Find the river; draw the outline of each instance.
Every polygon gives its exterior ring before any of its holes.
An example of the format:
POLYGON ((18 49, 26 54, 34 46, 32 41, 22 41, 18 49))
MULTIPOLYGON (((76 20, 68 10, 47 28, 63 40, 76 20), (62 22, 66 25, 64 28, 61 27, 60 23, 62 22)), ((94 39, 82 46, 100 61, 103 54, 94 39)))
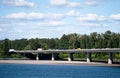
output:
POLYGON ((120 78, 120 67, 111 67, 109 66, 110 67, 104 66, 83 66, 67 65, 41 65, 25 64, 0 64, 0 78, 120 78))

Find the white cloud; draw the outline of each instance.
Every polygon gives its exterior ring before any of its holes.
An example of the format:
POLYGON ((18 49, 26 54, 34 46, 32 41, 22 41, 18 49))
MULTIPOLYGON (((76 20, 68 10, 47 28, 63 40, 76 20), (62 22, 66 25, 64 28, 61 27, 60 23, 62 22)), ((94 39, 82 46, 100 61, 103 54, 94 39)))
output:
MULTIPOLYGON (((16 19, 16 21, 19 20, 28 21, 32 21, 30 20, 35 21, 37 20, 40 21, 38 20, 43 21, 56 21, 65 19, 65 20, 69 18, 70 17, 72 17, 76 19, 80 22, 105 22, 109 21, 109 18, 106 18, 105 16, 94 14, 81 14, 81 13, 74 10, 71 10, 67 12, 62 14, 58 13, 49 13, 35 12, 27 13, 23 12, 17 13, 13 13, 6 16, 4 16, 8 19, 16 19)), ((120 15, 120 14, 115 15, 113 15, 109 16, 113 19, 118 20, 120 19, 119 15, 120 15)))
POLYGON ((26 18, 27 14, 23 12, 19 13, 15 13, 8 15, 7 14, 7 18, 20 19, 26 18))
POLYGON ((80 16, 80 13, 75 11, 76 10, 71 10, 67 12, 66 15, 67 16, 80 16))
POLYGON ((48 19, 59 20, 64 18, 66 16, 63 14, 55 14, 49 13, 51 14, 47 14, 48 18, 48 19))
POLYGON ((67 12, 62 14, 63 13, 49 13, 35 12, 27 13, 25 12, 13 13, 6 16, 5 17, 9 19, 13 19, 22 20, 61 20, 68 17, 72 17, 77 16, 75 17, 80 16, 80 13, 74 10, 71 10, 67 12))
POLYGON ((60 5, 58 6, 64 5, 68 2, 65 0, 50 0, 50 3, 53 5, 58 5, 56 6, 60 5))
POLYGON ((50 0, 50 4, 56 6, 62 6, 69 7, 76 8, 80 7, 78 8, 85 6, 83 5, 93 6, 99 4, 97 3, 101 3, 99 2, 104 0, 86 0, 82 2, 78 2, 74 1, 73 3, 73 1, 63 0, 50 0))
POLYGON ((103 16, 99 16, 95 14, 85 14, 87 15, 83 15, 77 18, 78 22, 79 21, 92 22, 104 21, 105 19, 105 17, 103 16))
POLYGON ((71 10, 65 14, 69 16, 74 16, 75 15, 75 11, 74 10, 71 10))
POLYGON ((36 24, 39 26, 63 26, 67 24, 61 21, 50 21, 48 22, 43 22, 36 24))
POLYGON ((24 21, 37 21, 35 22, 40 21, 44 22, 42 23, 43 25, 52 26, 62 25, 63 27, 64 23, 63 22, 59 22, 59 21, 63 21, 64 18, 66 20, 70 18, 68 17, 73 17, 73 19, 77 19, 77 22, 96 22, 94 23, 99 22, 103 22, 108 20, 103 16, 99 16, 96 14, 81 14, 78 12, 74 10, 71 10, 67 12, 62 14, 48 13, 35 12, 27 13, 23 12, 10 14, 5 17, 8 19, 14 19, 24 21), (46 23, 47 20, 47 25, 46 23))
POLYGON ((68 6, 71 7, 82 7, 82 5, 80 3, 76 2, 68 2, 68 6))
POLYGON ((109 17, 112 18, 114 20, 120 20, 120 14, 114 14, 109 17))
POLYGON ((51 21, 53 22, 48 22, 48 25, 53 26, 62 26, 66 24, 64 22, 56 21, 51 21))
POLYGON ((34 7, 35 5, 36 4, 32 2, 28 2, 27 0, 8 0, 10 1, 6 0, 3 0, 3 3, 6 4, 14 6, 23 7, 34 7))
POLYGON ((66 0, 50 0, 50 3, 51 5, 60 6, 73 7, 73 8, 76 7, 81 7, 81 4, 77 2, 70 2, 66 0))
POLYGON ((97 0, 87 0, 85 3, 86 5, 93 6, 98 4, 97 0))
POLYGON ((94 27, 98 27, 102 25, 98 23, 80 23, 81 26, 87 26, 94 27))
POLYGON ((12 19, 16 19, 21 20, 21 19, 28 20, 59 20, 63 19, 65 15, 63 14, 58 14, 48 13, 34 12, 29 13, 21 12, 19 13, 15 13, 7 15, 6 18, 12 19))

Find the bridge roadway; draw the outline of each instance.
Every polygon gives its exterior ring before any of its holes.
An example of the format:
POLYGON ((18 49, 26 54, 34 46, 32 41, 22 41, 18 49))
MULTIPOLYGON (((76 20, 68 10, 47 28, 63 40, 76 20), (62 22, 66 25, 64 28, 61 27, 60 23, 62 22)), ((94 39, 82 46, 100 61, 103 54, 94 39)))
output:
POLYGON ((52 58, 51 58, 53 62, 55 59, 55 53, 68 53, 69 54, 68 57, 68 61, 72 61, 73 59, 73 53, 87 53, 87 62, 91 62, 92 60, 91 53, 102 53, 100 52, 104 53, 108 53, 108 64, 112 64, 113 62, 112 53, 116 53, 114 52, 120 53, 120 48, 108 48, 104 49, 68 49, 62 50, 56 49, 42 50, 18 50, 10 49, 9 52, 22 53, 32 53, 36 54, 36 60, 39 60, 39 53, 51 53, 52 54, 52 58))

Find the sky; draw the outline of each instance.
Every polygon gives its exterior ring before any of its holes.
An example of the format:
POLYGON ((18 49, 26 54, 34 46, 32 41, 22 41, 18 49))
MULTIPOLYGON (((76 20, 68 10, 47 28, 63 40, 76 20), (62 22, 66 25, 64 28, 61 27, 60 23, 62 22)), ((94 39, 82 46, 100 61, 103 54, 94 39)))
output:
POLYGON ((0 40, 8 38, 9 39, 13 39, 11 40, 25 38, 29 39, 34 38, 59 38, 64 34, 78 33, 79 34, 89 34, 93 32, 103 33, 108 30, 109 30, 116 33, 120 33, 120 0, 0 0, 0 40))

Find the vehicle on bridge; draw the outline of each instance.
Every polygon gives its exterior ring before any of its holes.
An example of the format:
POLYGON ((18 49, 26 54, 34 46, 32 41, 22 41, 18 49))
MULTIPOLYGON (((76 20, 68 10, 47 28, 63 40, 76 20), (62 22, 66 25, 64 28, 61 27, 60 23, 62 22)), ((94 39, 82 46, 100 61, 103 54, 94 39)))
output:
POLYGON ((14 52, 15 50, 14 49, 10 49, 9 52, 14 52))
POLYGON ((41 51, 45 49, 42 48, 38 48, 37 51, 41 51))

